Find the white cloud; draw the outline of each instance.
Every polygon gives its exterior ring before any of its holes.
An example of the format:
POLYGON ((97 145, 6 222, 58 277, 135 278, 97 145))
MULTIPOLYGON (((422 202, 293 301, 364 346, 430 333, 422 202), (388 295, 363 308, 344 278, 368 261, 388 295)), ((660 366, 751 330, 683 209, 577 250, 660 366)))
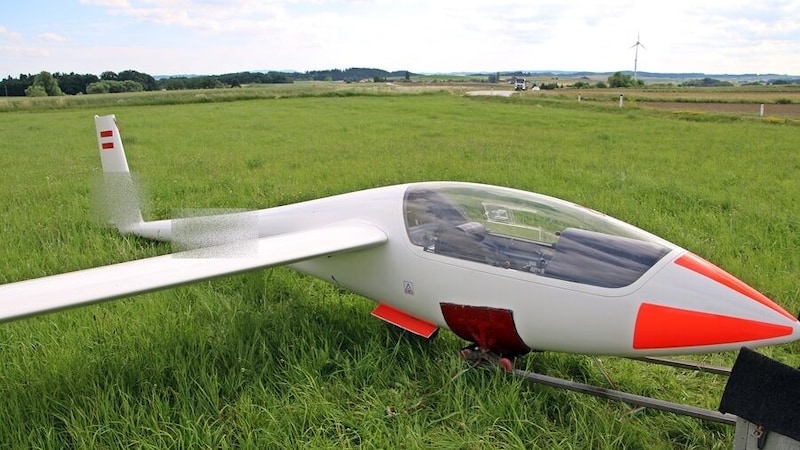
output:
POLYGON ((111 14, 128 16, 142 22, 168 26, 177 26, 203 32, 250 31, 262 28, 264 24, 277 19, 285 19, 283 1, 265 2, 242 0, 225 1, 213 0, 165 0, 161 1, 143 0, 81 0, 82 4, 106 7, 111 14))
POLYGON ((44 47, 21 45, 6 45, 0 47, 2 52, 28 58, 40 58, 52 56, 52 51, 44 47))
POLYGON ((84 5, 90 5, 111 7, 120 8, 125 8, 130 6, 130 2, 127 0, 80 0, 80 3, 84 5))
MULTIPOLYGON (((800 73, 800 20, 800 1, 774 0, 764 7, 749 0, 673 0, 667 4, 641 0, 599 0, 592 2, 573 0, 505 0, 477 2, 456 0, 82 0, 81 14, 49 22, 58 24, 36 38, 42 42, 60 43, 57 58, 72 61, 61 56, 71 44, 75 53, 99 54, 90 50, 102 45, 118 49, 113 56, 130 61, 124 66, 138 68, 157 66, 155 73, 210 73, 254 69, 290 69, 305 70, 366 66, 422 72, 515 70, 632 70, 637 30, 646 49, 639 49, 639 71, 728 73, 761 72, 800 73)), ((0 26, 0 41, 23 42, 23 36, 0 26)))
POLYGON ((38 39, 49 42, 58 43, 65 42, 67 39, 59 34, 50 32, 45 32, 47 33, 42 33, 37 36, 38 39))
POLYGON ((5 40, 16 42, 22 41, 24 39, 20 33, 11 31, 4 26, 0 25, 0 39, 5 40))

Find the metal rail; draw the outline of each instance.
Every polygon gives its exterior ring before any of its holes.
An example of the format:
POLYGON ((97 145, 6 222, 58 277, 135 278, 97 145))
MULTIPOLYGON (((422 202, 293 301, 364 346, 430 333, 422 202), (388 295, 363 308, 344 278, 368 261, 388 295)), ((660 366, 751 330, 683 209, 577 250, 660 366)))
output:
POLYGON ((692 370, 725 376, 729 376, 731 373, 731 368, 706 364, 698 362, 658 357, 634 357, 629 359, 678 368, 692 370))
POLYGON ((532 382, 548 386, 561 388, 603 398, 622 401, 631 404, 715 422, 731 425, 735 425, 737 416, 730 414, 653 398, 605 388, 532 372, 515 369, 511 373, 532 382))

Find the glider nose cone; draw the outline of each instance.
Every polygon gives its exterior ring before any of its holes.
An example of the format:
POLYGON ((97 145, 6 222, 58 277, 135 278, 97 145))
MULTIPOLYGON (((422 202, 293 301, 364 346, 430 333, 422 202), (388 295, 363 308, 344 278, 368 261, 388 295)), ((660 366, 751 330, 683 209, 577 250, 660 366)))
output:
POLYGON ((794 331, 793 332, 791 337, 790 342, 793 341, 800 340, 800 323, 796 320, 793 324, 794 331))
POLYGON ((774 311, 788 319, 795 324, 797 324, 797 318, 760 292, 756 290, 740 280, 707 261, 691 253, 688 253, 677 259, 675 263, 728 288, 765 307, 774 311))
POLYGON ((706 348, 710 351, 733 350, 741 346, 758 346, 780 344, 800 339, 800 322, 779 305, 745 283, 714 265, 695 255, 687 253, 674 261, 677 270, 673 272, 679 299, 669 304, 643 302, 637 314, 633 346, 636 350, 655 349, 706 348))

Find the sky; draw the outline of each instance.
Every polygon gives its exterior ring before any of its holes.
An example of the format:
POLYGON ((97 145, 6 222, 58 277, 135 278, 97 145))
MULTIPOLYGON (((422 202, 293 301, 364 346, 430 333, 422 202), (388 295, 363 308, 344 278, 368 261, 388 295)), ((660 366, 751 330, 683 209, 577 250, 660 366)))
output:
POLYGON ((794 0, 671 0, 479 0, 24 0, 8 2, 0 10, 0 78, 45 71, 101 74, 105 71, 135 70, 153 75, 216 74, 253 70, 318 70, 364 67, 427 73, 561 70, 608 72, 634 69, 637 37, 643 47, 638 47, 638 71, 667 73, 690 72, 713 74, 769 73, 800 76, 800 1, 794 0))

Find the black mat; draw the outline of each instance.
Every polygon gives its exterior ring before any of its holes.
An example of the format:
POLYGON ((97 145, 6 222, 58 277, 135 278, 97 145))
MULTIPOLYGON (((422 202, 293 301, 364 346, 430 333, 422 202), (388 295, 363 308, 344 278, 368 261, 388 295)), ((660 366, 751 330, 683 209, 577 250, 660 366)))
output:
POLYGON ((731 375, 722 397, 719 410, 724 413, 732 413, 755 424, 763 426, 767 429, 794 439, 800 441, 800 371, 780 363, 747 348, 742 348, 733 367, 731 375))

